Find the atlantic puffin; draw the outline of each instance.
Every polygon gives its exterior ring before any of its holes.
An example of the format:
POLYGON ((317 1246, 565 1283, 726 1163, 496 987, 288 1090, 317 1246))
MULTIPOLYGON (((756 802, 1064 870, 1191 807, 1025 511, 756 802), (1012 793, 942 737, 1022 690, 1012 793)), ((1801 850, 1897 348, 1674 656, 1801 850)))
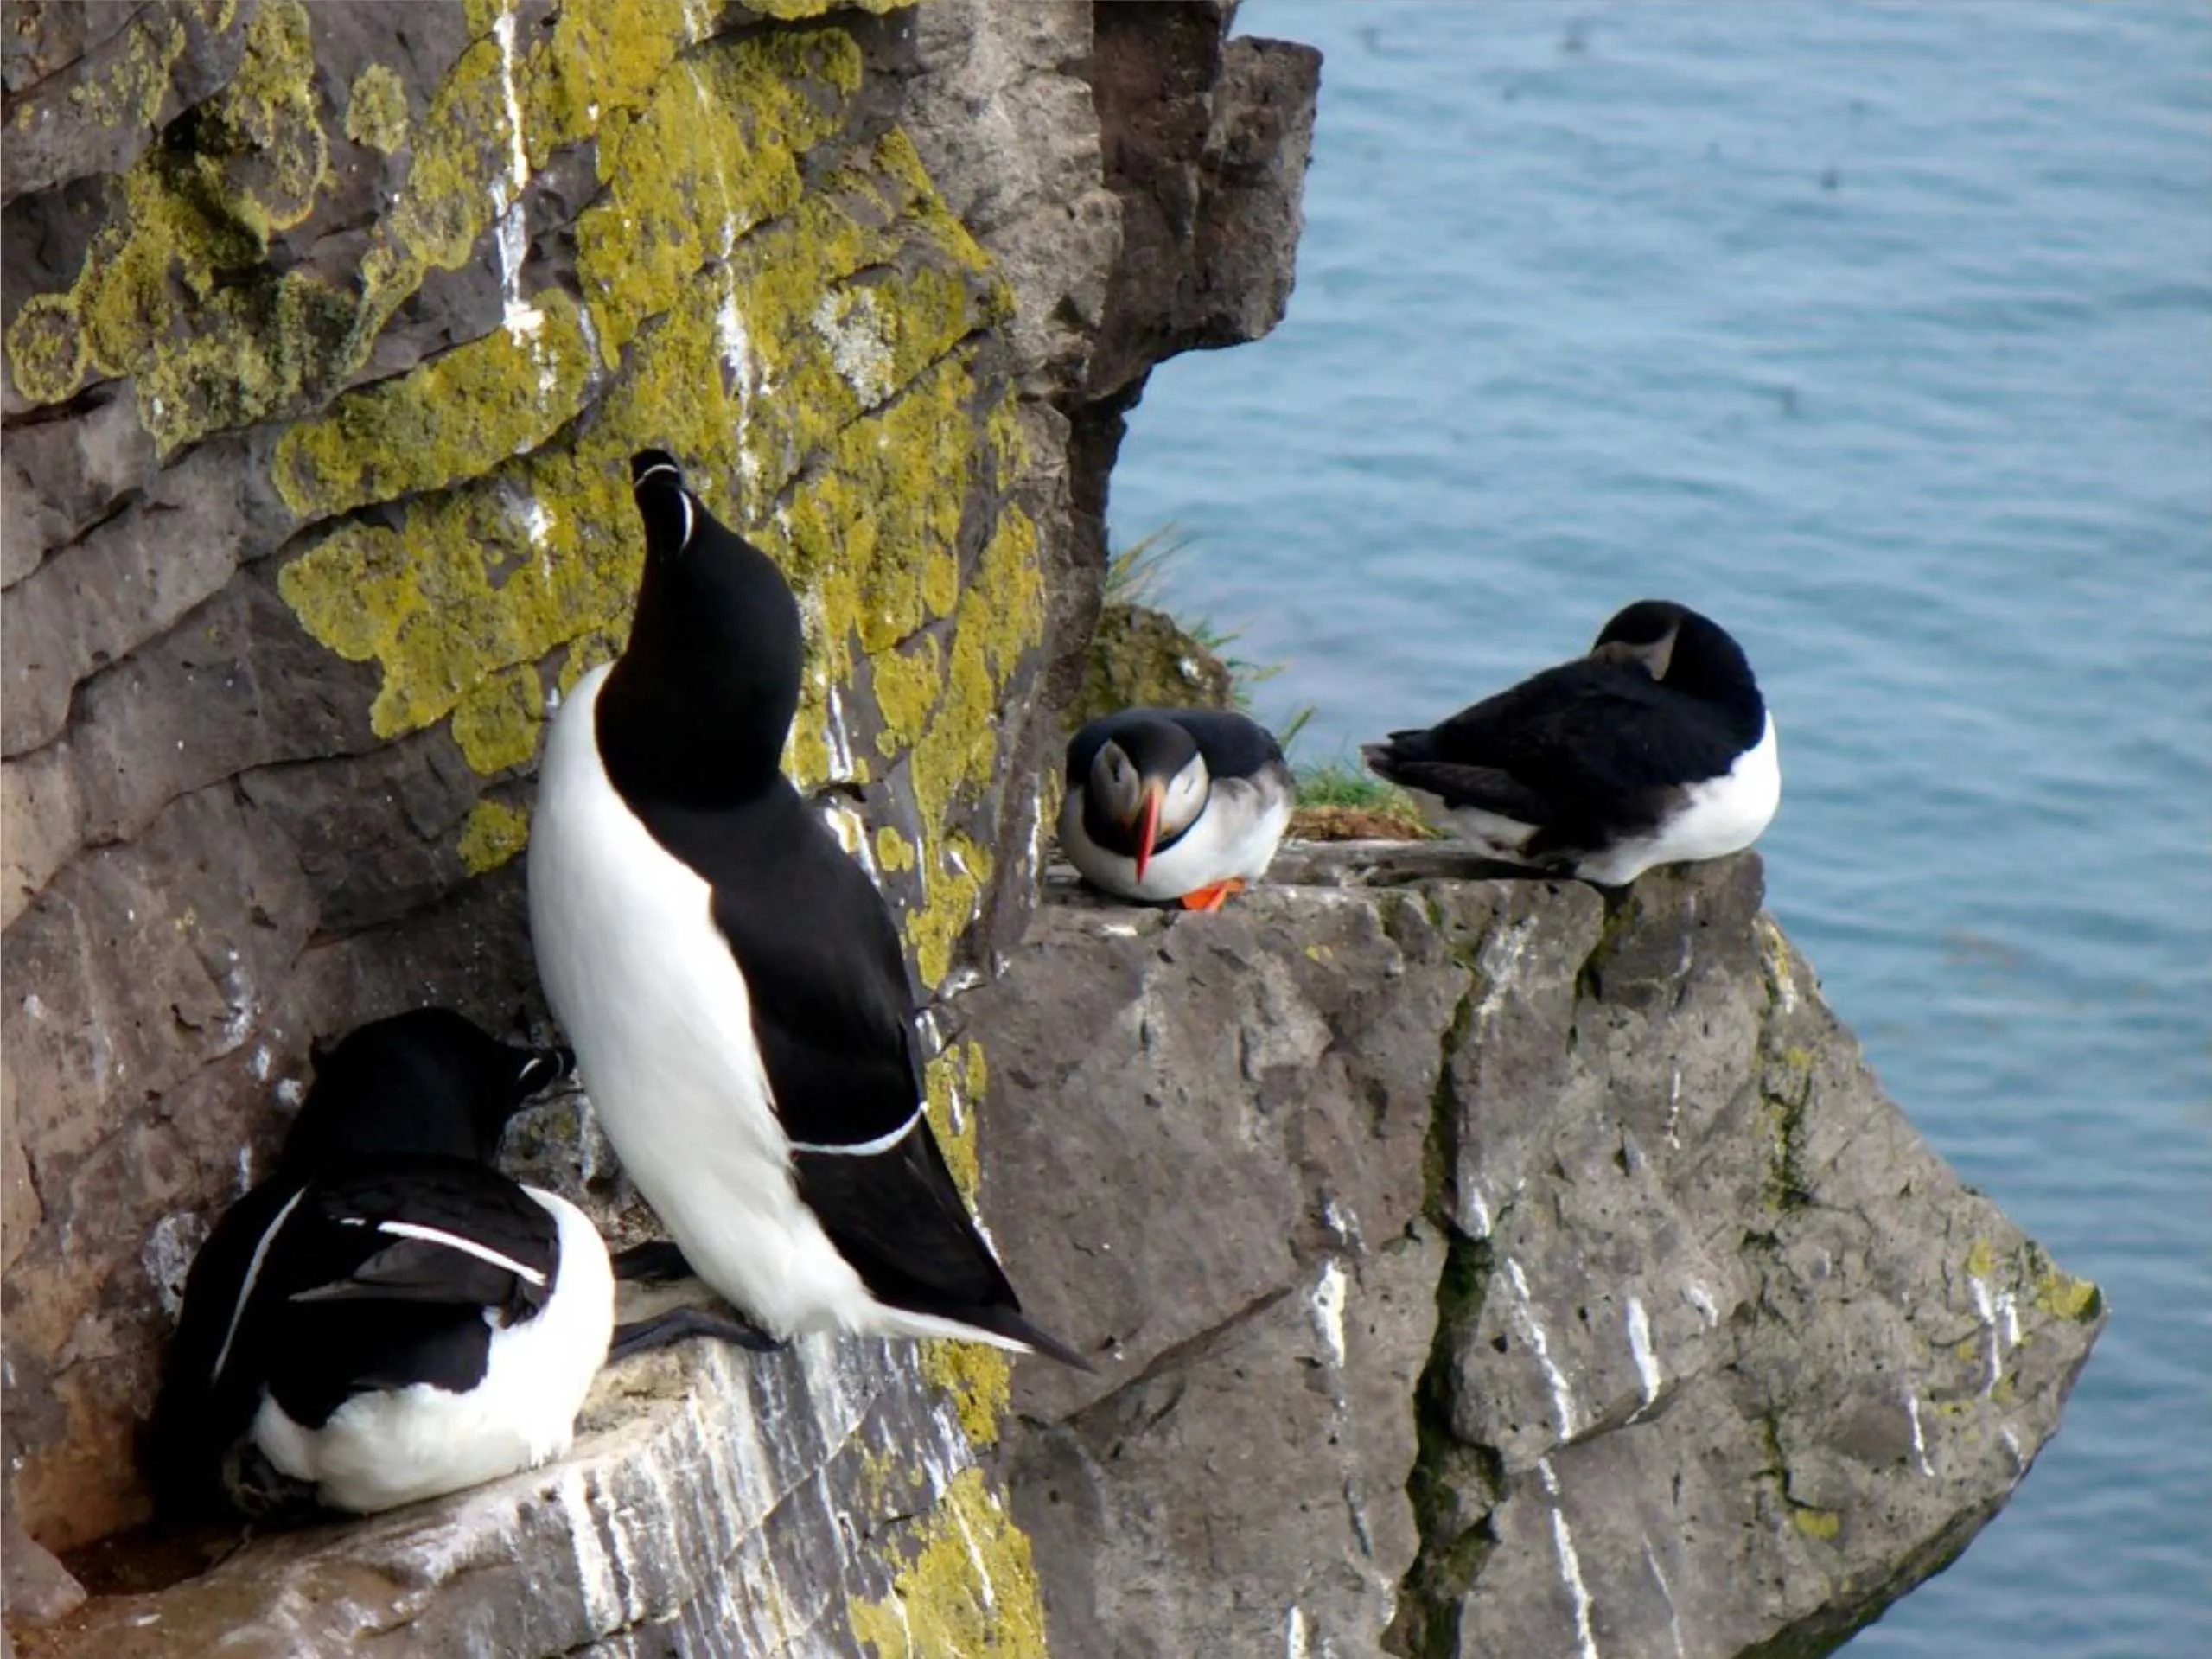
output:
POLYGON ((532 936, 546 998, 573 1044, 586 1090, 625 1170, 666 1228, 681 1260, 773 1341, 819 1331, 962 1338, 1085 1362, 1031 1322, 960 1196, 924 1113, 923 1060, 901 936, 883 897, 781 769, 804 667, 800 613, 775 562, 709 513, 668 453, 648 449, 631 463, 646 556, 630 635, 620 658, 585 674, 562 703, 546 743, 527 854, 532 936))
POLYGON ((1278 743, 1270 731, 1240 712, 1206 710, 1133 708, 1093 720, 1068 743, 1059 835, 1064 852, 1088 882, 1110 894, 1135 900, 1178 903, 1190 909, 1217 910, 1233 893, 1263 877, 1291 820, 1296 790, 1278 743))
POLYGON ((473 1485, 558 1457, 570 1445, 577 1411, 609 1348, 615 1300, 608 1254, 591 1221, 561 1196, 511 1181, 491 1165, 503 1126, 523 1101, 566 1074, 564 1052, 503 1044, 456 1011, 430 1007, 370 1023, 315 1056, 315 1078, 272 1173, 226 1210, 193 1261, 148 1440, 153 1483, 163 1509, 181 1519, 227 1509, 260 1521, 306 1519, 320 1509, 368 1514, 473 1485))
POLYGON ((1681 604, 1646 599, 1626 607, 1604 625, 1588 654, 1542 672, 1425 730, 1399 731, 1362 751, 1375 774, 1414 793, 1432 821, 1492 859, 1574 876, 1602 886, 1622 887, 1657 865, 1715 858, 1752 845, 1779 807, 1781 779, 1775 726, 1742 647, 1720 625, 1681 604))

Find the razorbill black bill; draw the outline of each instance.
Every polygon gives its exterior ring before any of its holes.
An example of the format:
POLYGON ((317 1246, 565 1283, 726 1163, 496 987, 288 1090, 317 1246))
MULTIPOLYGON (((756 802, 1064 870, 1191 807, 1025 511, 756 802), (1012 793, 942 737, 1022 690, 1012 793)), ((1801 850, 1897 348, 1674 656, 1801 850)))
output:
POLYGON ((1084 1362, 1024 1318, 1005 1274, 966 1209, 923 1113, 922 1061, 901 936, 882 896, 780 769, 800 689, 804 648, 797 603, 776 564, 706 511, 669 455, 647 450, 632 461, 647 554, 631 633, 621 658, 583 676, 558 712, 544 756, 527 859, 533 944, 546 996, 573 1043, 593 1105, 623 1165, 696 1273, 773 1338, 826 1330, 963 1338, 1084 1362))
POLYGON ((1089 883, 1121 898, 1180 903, 1187 909, 1216 910, 1232 893, 1263 877, 1290 822, 1296 796, 1292 778, 1274 736, 1240 712, 1137 707, 1091 721, 1069 741, 1059 831, 1062 850, 1089 883))
POLYGON ((1751 846, 1773 818, 1780 801, 1781 780, 1775 727, 1741 646, 1716 622, 1678 603, 1646 600, 1628 606, 1606 623, 1588 655, 1545 671, 1425 731, 1400 731, 1363 750, 1371 770, 1414 793, 1433 821, 1491 858, 1618 887, 1657 865, 1713 858, 1751 846))
POLYGON ((615 1293, 607 1251, 590 1219, 562 1197, 511 1181, 490 1165, 505 1122, 526 1099, 566 1073, 565 1052, 505 1045, 451 1010, 424 1009, 365 1024, 316 1059, 316 1076, 273 1173, 226 1211, 193 1263, 149 1439, 150 1471, 164 1510, 185 1517, 226 1505, 253 1518, 299 1519, 317 1506, 367 1514, 462 1489, 558 1457, 570 1446, 577 1413, 609 1348, 615 1293))

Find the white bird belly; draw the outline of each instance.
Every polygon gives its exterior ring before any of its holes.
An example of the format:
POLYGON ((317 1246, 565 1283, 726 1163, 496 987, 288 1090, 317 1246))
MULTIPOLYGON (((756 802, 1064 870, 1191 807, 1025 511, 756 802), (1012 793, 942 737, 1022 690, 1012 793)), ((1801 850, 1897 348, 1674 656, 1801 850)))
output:
POLYGON ((1659 865, 1713 859, 1746 849, 1756 841, 1777 812, 1781 792, 1778 736, 1770 713, 1758 743, 1738 757, 1725 775, 1685 787, 1681 806, 1653 834, 1624 841, 1579 862, 1577 874, 1603 885, 1622 885, 1659 865))
POLYGON ((272 1397, 264 1396, 252 1431, 265 1456, 284 1474, 316 1485, 321 1501, 334 1508, 369 1514, 481 1484, 562 1455, 571 1443, 576 1415, 607 1353, 615 1314, 612 1273, 604 1245, 589 1217, 558 1196, 532 1188, 529 1195, 556 1217, 560 1262, 553 1296, 535 1318, 514 1326, 501 1326, 491 1310, 482 1316, 494 1326, 483 1380, 464 1394, 424 1383, 362 1394, 343 1403, 320 1429, 309 1429, 290 1417, 272 1397))
POLYGON ((702 1279, 770 1333, 783 1337, 818 1330, 884 1330, 883 1311, 800 1199, 792 1178, 789 1142, 775 1114, 743 973, 711 915, 711 887, 653 839, 608 779, 596 747, 594 711, 605 667, 584 677, 554 722, 543 765, 528 855, 532 933, 547 1001, 575 1047, 584 1086, 625 1170, 702 1279))
POLYGON ((1134 858, 1098 845, 1083 829, 1083 792, 1072 788, 1063 798, 1060 830, 1062 850, 1081 874, 1094 885, 1121 896, 1157 903, 1168 902, 1232 877, 1256 883, 1263 877, 1288 826, 1294 807, 1287 791, 1272 792, 1239 778, 1215 779, 1205 807, 1186 833, 1150 859, 1143 880, 1138 879, 1134 858))
POLYGON ((1506 863, 1523 863, 1521 847, 1535 833, 1533 826, 1506 816, 1473 807, 1454 807, 1433 793, 1408 787, 1407 791, 1431 826, 1485 857, 1506 863))

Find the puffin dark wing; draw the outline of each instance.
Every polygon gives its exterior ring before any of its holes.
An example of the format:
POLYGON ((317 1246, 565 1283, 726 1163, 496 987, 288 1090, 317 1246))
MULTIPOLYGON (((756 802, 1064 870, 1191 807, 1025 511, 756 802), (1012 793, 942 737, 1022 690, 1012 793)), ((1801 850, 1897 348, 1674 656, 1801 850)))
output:
POLYGON ((1169 711, 1170 718, 1191 734, 1210 772, 1215 777, 1253 777, 1271 765, 1282 765, 1284 758, 1279 743, 1272 733, 1247 716, 1230 711, 1183 710, 1169 711))
MULTIPOLYGON (((1601 787, 1616 793, 1663 786, 1683 775, 1667 769, 1680 758, 1667 753, 1684 718, 1683 699, 1631 667, 1586 659, 1555 667, 1468 708, 1425 731, 1399 732, 1373 750, 1393 767, 1444 766, 1502 774, 1516 786, 1547 801, 1601 787)), ((1478 789, 1490 787, 1479 776, 1470 781, 1478 789)), ((1726 770, 1727 758, 1720 758, 1716 770, 1726 770)))
POLYGON ((1398 746, 1397 738, 1408 734, 1394 734, 1391 743, 1367 745, 1362 751, 1371 770, 1389 782, 1436 796, 1449 808, 1482 810, 1539 828, 1551 821, 1552 803, 1501 769, 1420 757, 1398 746))

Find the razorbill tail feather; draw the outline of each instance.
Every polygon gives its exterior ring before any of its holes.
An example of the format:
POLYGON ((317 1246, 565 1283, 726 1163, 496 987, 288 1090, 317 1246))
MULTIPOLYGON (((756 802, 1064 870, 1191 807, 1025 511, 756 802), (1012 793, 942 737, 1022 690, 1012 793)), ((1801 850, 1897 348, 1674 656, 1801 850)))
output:
POLYGON ((187 1517, 223 1504, 254 1518, 302 1519, 316 1506, 366 1514, 457 1490, 545 1462, 568 1449, 577 1410, 608 1350, 615 1305, 609 1258, 593 1223, 564 1198, 510 1181, 490 1164, 504 1125, 521 1101, 567 1073, 566 1052, 507 1046, 449 1010, 429 1008, 366 1024, 316 1058, 316 1077, 273 1174, 226 1210, 194 1259, 149 1438, 150 1471, 163 1509, 187 1517))
POLYGON ((633 482, 647 550, 631 635, 617 662, 587 673, 564 701, 547 741, 529 845, 528 881, 533 943, 546 996, 572 1041, 594 1107, 626 1170, 698 1275, 773 1338, 824 1330, 966 1338, 1084 1362, 1024 1318, 1005 1274, 964 1205, 922 1111, 921 1063, 901 938, 883 896, 780 770, 802 673, 801 623, 794 595, 775 564, 706 511, 669 455, 649 450, 633 459, 633 482))
POLYGON ((1104 717, 1085 725, 1069 742, 1059 833, 1064 852, 1092 884, 1119 897, 1181 903, 1187 909, 1217 910, 1231 894, 1263 877, 1290 822, 1296 791, 1275 737, 1241 713, 1139 707, 1104 717))
POLYGON ((1679 603, 1644 600, 1623 609, 1606 624, 1588 655, 1545 671, 1425 731, 1399 731, 1362 751, 1374 773, 1415 793, 1433 821, 1493 858, 1618 887, 1657 865, 1717 858, 1752 845, 1779 807, 1781 779, 1775 729, 1743 651, 1725 629, 1679 603))

